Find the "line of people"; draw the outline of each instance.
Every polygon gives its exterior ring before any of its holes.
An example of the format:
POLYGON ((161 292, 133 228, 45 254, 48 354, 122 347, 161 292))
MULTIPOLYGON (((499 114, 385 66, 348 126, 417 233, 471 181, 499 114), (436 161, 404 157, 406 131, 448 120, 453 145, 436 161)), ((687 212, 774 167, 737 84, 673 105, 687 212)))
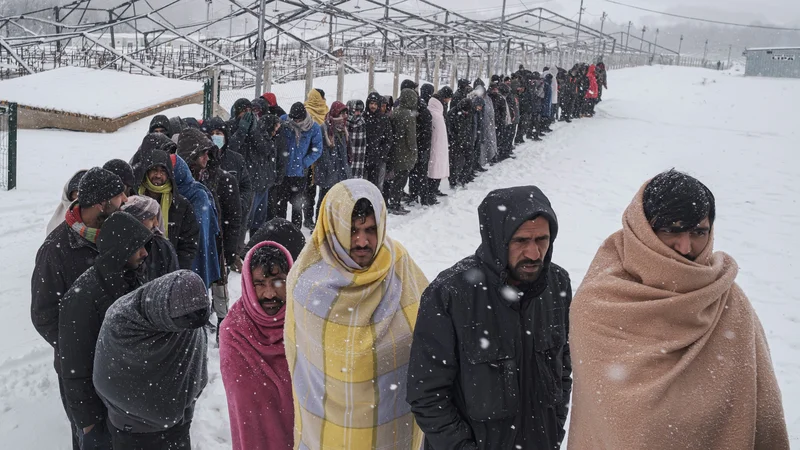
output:
POLYGON ((755 448, 789 449, 778 387, 759 320, 735 282, 735 261, 713 250, 714 196, 699 180, 671 170, 647 182, 624 215, 625 228, 605 243, 573 302, 569 275, 552 261, 559 222, 549 199, 535 186, 493 190, 477 210, 481 224, 481 247, 430 283, 401 243, 388 237, 387 213, 402 213, 406 184, 415 200, 432 204, 440 180, 468 183, 472 171, 512 155, 515 138, 535 137, 555 120, 590 115, 596 100, 585 95, 600 85, 587 80, 584 94, 578 84, 521 70, 507 80, 492 79, 487 92, 478 84, 460 83, 457 92, 406 81, 396 102, 372 92, 366 102, 325 103, 325 93, 316 89, 285 113, 272 95, 234 103, 230 121, 153 118, 149 132, 129 162, 111 161, 75 175, 66 184, 32 275, 32 323, 53 350, 63 404, 73 429, 74 449, 189 449, 194 405, 208 381, 206 332, 203 328, 214 313, 234 449, 559 449, 571 399, 573 405, 569 448, 651 448, 668 439, 683 439, 684 446, 735 448, 735 443, 755 443, 755 448), (520 93, 539 99, 517 114, 517 124, 495 119, 520 93), (242 296, 228 311, 228 269, 241 272, 242 296), (681 431, 679 436, 660 426, 668 416, 681 431), (703 402, 692 401, 693 415, 684 411, 687 399, 702 393, 703 402), (313 234, 307 243, 300 227, 306 222, 313 234), (726 393, 737 392, 741 402, 731 405, 726 393), (720 374, 712 380, 696 375, 711 370, 720 374), (501 92, 518 90, 511 102, 501 92))

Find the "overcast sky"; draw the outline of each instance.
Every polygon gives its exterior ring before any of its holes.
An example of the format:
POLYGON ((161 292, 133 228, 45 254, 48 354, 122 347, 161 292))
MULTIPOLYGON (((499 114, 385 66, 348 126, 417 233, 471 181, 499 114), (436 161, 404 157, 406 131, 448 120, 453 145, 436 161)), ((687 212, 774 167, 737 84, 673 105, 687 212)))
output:
MULTIPOLYGON (((620 2, 650 9, 706 18, 747 23, 758 20, 783 25, 800 25, 800 0, 626 0, 620 2)), ((645 19, 648 23, 666 19, 657 19, 653 14, 617 5, 601 0, 584 0, 584 5, 590 19, 594 16, 598 18, 605 10, 609 15, 609 19, 617 23, 626 23, 630 20, 636 22, 645 19)), ((527 8, 544 7, 571 17, 578 12, 580 0, 507 0, 507 11, 520 11, 527 8)), ((502 0, 435 0, 432 2, 457 11, 476 11, 487 14, 500 14, 502 0)), ((404 7, 417 4, 417 0, 407 0, 404 7)), ((426 5, 419 3, 421 9, 425 9, 426 5)))

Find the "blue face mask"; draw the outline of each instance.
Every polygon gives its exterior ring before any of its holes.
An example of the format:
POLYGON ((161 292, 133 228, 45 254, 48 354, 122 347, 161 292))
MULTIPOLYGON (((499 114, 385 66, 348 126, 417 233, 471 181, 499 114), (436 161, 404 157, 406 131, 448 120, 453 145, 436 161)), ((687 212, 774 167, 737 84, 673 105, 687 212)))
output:
POLYGON ((222 148, 225 144, 225 137, 221 135, 212 135, 211 138, 213 142, 218 148, 222 149, 222 148))

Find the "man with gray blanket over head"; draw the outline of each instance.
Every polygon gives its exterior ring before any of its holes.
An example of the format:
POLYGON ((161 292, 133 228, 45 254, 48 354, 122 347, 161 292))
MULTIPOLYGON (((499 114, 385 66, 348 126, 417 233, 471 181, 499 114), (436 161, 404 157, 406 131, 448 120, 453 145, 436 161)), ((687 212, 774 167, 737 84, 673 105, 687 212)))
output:
POLYGON ((100 332, 95 355, 93 379, 96 391, 108 409, 108 421, 115 450, 164 450, 191 449, 190 428, 196 401, 208 381, 207 362, 207 336, 202 328, 210 315, 211 311, 205 283, 196 273, 186 270, 181 270, 161 277, 122 297, 108 309, 100 332))

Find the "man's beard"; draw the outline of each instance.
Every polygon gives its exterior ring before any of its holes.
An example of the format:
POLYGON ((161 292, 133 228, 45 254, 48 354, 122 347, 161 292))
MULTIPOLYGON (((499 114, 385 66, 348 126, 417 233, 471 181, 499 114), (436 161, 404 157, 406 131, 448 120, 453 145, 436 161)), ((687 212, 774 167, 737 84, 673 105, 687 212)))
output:
POLYGON ((543 267, 543 262, 541 259, 537 260, 523 259, 514 266, 510 271, 509 275, 515 280, 525 283, 536 281, 541 275, 543 267), (521 270, 522 265, 538 265, 538 270, 534 273, 530 274, 521 270))

